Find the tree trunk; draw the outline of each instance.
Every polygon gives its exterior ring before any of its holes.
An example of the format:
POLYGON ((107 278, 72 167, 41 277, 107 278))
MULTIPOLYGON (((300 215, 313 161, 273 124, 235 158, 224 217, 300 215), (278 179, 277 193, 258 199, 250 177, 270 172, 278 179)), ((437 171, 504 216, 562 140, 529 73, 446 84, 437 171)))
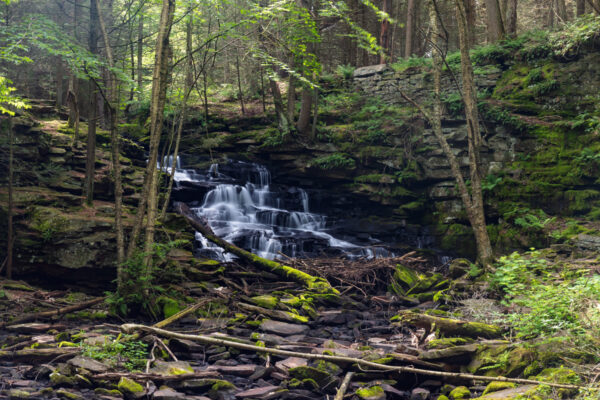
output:
MULTIPOLYGON (((88 125, 87 138, 86 157, 85 194, 87 204, 91 205, 93 202, 93 198, 95 171, 96 130, 98 106, 97 97, 97 89, 95 83, 89 80, 89 96, 88 125)), ((90 53, 97 54, 98 28, 98 16, 96 7, 90 7, 90 21, 88 43, 90 53)))
POLYGON ((505 21, 506 29, 506 34, 511 37, 515 37, 517 33, 517 19, 518 15, 517 11, 518 7, 518 0, 508 0, 507 2, 506 11, 505 15, 506 15, 505 21))
POLYGON ((586 5, 585 0, 576 0, 576 16, 579 17, 585 14, 586 12, 586 5))
POLYGON ((11 117, 4 117, 2 123, 8 134, 8 146, 9 150, 8 169, 8 199, 7 222, 7 247, 6 270, 6 275, 7 279, 12 279, 13 265, 14 234, 13 217, 13 210, 14 208, 13 199, 14 163, 14 135, 11 117))
MULTIPOLYGON (((296 98, 295 81, 294 76, 290 73, 288 81, 287 104, 287 118, 290 123, 293 123, 295 118, 296 98)), ((290 67, 294 68, 293 67, 293 63, 290 63, 290 67)))
POLYGON ((413 53, 413 47, 415 28, 415 10, 416 12, 415 0, 408 0, 407 9, 406 27, 405 44, 405 49, 404 54, 405 58, 410 58, 413 53))
POLYGON ((311 118, 311 114, 313 98, 313 89, 309 88, 308 86, 304 85, 302 89, 301 100, 301 106, 300 113, 298 119, 297 125, 297 129, 302 135, 308 136, 311 118))
POLYGON ((466 15, 468 23, 467 26, 468 30, 469 44, 472 48, 476 43, 475 29, 477 21, 477 11, 476 4, 475 0, 469 0, 465 3, 466 11, 466 15))
MULTIPOLYGON (((488 41, 491 43, 495 42, 501 39, 505 34, 500 7, 498 0, 485 0, 487 17, 488 31, 488 41)), ((466 13, 466 4, 463 3, 464 10, 466 13)))
MULTIPOLYGON (((456 0, 461 59, 461 68, 463 87, 463 96, 465 107, 465 114, 467 122, 469 159, 471 185, 470 204, 466 204, 468 216, 475 235, 479 261, 488 268, 491 266, 493 255, 491 244, 487 231, 484 210, 483 195, 481 185, 480 154, 482 143, 477 105, 477 99, 473 68, 469 52, 466 12, 464 0, 456 0)), ((469 197, 469 193, 462 193, 463 198, 469 197)), ((458 188, 462 191, 467 187, 458 188)))
MULTIPOLYGON (((79 134, 79 118, 80 120, 78 100, 79 90, 79 81, 72 70, 71 72, 67 95, 67 103, 69 107, 69 117, 68 124, 69 128, 74 128, 74 134, 72 146, 76 148, 79 134)), ((73 37, 76 42, 78 42, 77 26, 79 17, 79 0, 73 0, 73 37)))
POLYGON ((290 123, 287 118, 286 113, 284 109, 282 97, 281 92, 277 83, 274 79, 269 79, 269 83, 271 91, 273 98, 274 106, 278 121, 278 126, 280 131, 284 133, 289 132, 290 127, 290 123))
POLYGON ((237 76, 238 92, 240 103, 242 115, 245 115, 246 111, 245 110, 245 106, 243 97, 243 93, 241 81, 241 76, 240 67, 239 56, 237 53, 237 49, 236 51, 236 72, 237 76))
MULTIPOLYGON (((117 114, 119 109, 119 105, 117 77, 115 73, 110 71, 108 77, 108 95, 105 99, 107 109, 109 113, 109 129, 111 136, 112 157, 115 198, 115 226, 117 246, 117 288, 123 287, 125 277, 123 269, 123 263, 125 259, 125 253, 124 234, 122 218, 122 196, 123 192, 121 175, 120 156, 120 138, 117 129, 117 114)), ((106 54, 110 68, 114 71, 115 67, 115 63, 112 48, 99 4, 99 0, 93 0, 93 8, 95 7, 104 43, 106 54)))
POLYGON ((156 168, 159 144, 162 131, 164 109, 166 97, 169 68, 169 58, 170 46, 169 39, 175 11, 175 0, 163 0, 157 42, 153 78, 150 114, 150 151, 148 165, 146 172, 145 186, 144 191, 147 196, 147 210, 146 233, 144 249, 145 256, 146 274, 149 274, 151 266, 157 212, 158 190, 158 178, 159 174, 156 168))
POLYGON ((56 106, 60 108, 64 103, 63 99, 64 85, 64 65, 62 59, 58 56, 56 59, 56 71, 55 69, 56 79, 56 106))
MULTIPOLYGON (((382 54, 381 52, 380 57, 379 64, 385 64, 388 57, 389 59, 390 49, 390 44, 389 31, 390 23, 388 18, 386 18, 381 21, 380 32, 380 45, 382 49, 382 54)), ((383 12, 387 13, 391 13, 391 0, 383 0, 383 12)))
POLYGON ((140 10, 138 17, 138 27, 137 50, 137 75, 138 97, 138 101, 142 102, 143 96, 143 34, 144 36, 143 27, 144 25, 143 20, 144 20, 142 11, 140 10))
POLYGON ((193 17, 192 10, 191 8, 186 25, 186 53, 187 59, 185 75, 185 83, 184 96, 182 100, 181 113, 177 130, 169 180, 168 186, 159 220, 164 220, 170 199, 170 197, 175 177, 175 171, 181 138, 183 127, 187 114, 187 105, 189 97, 193 89, 195 84, 193 68, 194 68, 192 56, 193 46, 192 30, 193 28, 193 17))
POLYGON ((565 24, 568 20, 567 10, 566 7, 565 0, 555 0, 556 2, 556 12, 558 21, 556 21, 560 24, 565 24))

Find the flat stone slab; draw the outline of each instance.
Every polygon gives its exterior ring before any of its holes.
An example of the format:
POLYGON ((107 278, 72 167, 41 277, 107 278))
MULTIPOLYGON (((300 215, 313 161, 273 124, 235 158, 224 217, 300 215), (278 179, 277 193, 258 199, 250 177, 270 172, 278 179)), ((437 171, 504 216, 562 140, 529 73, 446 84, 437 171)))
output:
POLYGON ((154 392, 153 397, 154 400, 174 400, 183 399, 187 398, 185 394, 180 392, 178 392, 173 389, 169 388, 165 388, 154 392))
POLYGON ((538 385, 525 385, 514 388, 506 389, 491 393, 477 399, 486 400, 510 400, 524 394, 530 390, 534 389, 538 385))
POLYGON ((281 371, 286 371, 286 372, 290 369, 302 366, 306 366, 307 364, 307 360, 303 358, 295 357, 290 357, 280 361, 279 361, 275 363, 275 367, 281 371))
POLYGON ((109 370, 109 367, 102 363, 94 359, 82 356, 77 356, 67 361, 67 363, 78 368, 82 368, 95 373, 103 373, 109 370))
POLYGON ((293 324, 278 321, 270 320, 265 320, 259 327, 264 331, 281 335, 287 336, 303 334, 309 331, 309 327, 305 325, 293 324))
POLYGON ((353 74, 354 78, 359 78, 366 77, 380 73, 389 68, 386 64, 379 64, 381 65, 377 65, 367 66, 355 69, 354 73, 353 74))
POLYGON ((262 398, 276 392, 281 389, 279 386, 266 386, 264 387, 260 387, 247 390, 234 394, 236 398, 262 398))
POLYGON ((226 366, 213 365, 215 366, 210 366, 206 369, 209 370, 216 371, 224 375, 232 375, 245 377, 250 376, 255 373, 258 367, 259 366, 251 364, 246 365, 226 366))

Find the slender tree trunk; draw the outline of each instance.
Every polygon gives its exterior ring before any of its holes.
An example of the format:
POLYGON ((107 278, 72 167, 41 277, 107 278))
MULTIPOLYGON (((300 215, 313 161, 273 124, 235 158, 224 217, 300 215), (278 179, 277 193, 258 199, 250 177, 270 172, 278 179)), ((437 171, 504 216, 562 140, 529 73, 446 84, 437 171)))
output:
POLYGON ((147 196, 147 210, 146 233, 144 249, 145 255, 145 264, 148 269, 145 273, 149 274, 151 268, 157 210, 158 192, 158 178, 159 174, 156 167, 157 163, 158 149, 162 130, 164 109, 166 98, 169 64, 169 58, 170 46, 169 39, 175 11, 175 0, 163 0, 157 40, 155 62, 154 66, 150 116, 151 120, 150 131, 150 152, 145 182, 146 186, 144 191, 147 196))
POLYGON ((138 27, 137 50, 137 75, 138 97, 138 101, 142 102, 143 96, 143 39, 144 31, 143 33, 144 21, 143 14, 141 9, 138 16, 138 27))
MULTIPOLYGON (((469 39, 469 44, 472 48, 476 43, 475 29, 477 21, 477 11, 476 4, 475 0, 468 0, 465 4, 466 10, 468 35, 469 39)), ((511 1, 513 0, 508 0, 511 1)))
POLYGON ((278 124, 280 131, 285 133, 289 132, 290 124, 287 118, 284 108, 282 99, 281 92, 277 83, 274 79, 269 79, 270 88, 272 93, 275 110, 278 120, 278 124))
MULTIPOLYGON (((85 196, 87 204, 91 205, 93 202, 93 198, 95 171, 96 130, 98 106, 97 97, 97 89, 95 83, 89 80, 89 97, 90 101, 88 115, 88 123, 86 157, 85 196)), ((88 44, 90 53, 97 54, 98 28, 98 16, 96 7, 90 7, 90 22, 88 44)))
MULTIPOLYGON (((381 52, 380 57, 379 64, 386 64, 386 58, 389 58, 390 50, 390 35, 389 31, 390 23, 388 17, 382 20, 380 28, 380 45, 382 48, 382 54, 381 52)), ((391 0, 383 0, 383 12, 387 13, 391 13, 391 0)))
POLYGON ((8 169, 8 197, 7 224, 8 222, 7 231, 7 248, 6 271, 6 276, 8 279, 12 279, 13 265, 14 234, 13 217, 14 209, 13 198, 14 186, 13 188, 14 174, 14 134, 11 117, 4 117, 2 123, 8 134, 8 146, 9 150, 8 169))
POLYGON ((297 126, 297 130, 304 135, 308 136, 309 131, 308 130, 310 126, 312 104, 313 100, 313 89, 303 85, 301 97, 301 106, 300 113, 298 119, 297 126))
POLYGON ((505 16, 506 14, 505 22, 506 28, 506 32, 508 36, 512 37, 516 36, 517 32, 517 24, 518 12, 517 14, 518 6, 518 0, 508 0, 507 2, 506 11, 505 16))
POLYGON ((579 17, 585 14, 586 12, 586 4, 585 0, 576 0, 576 16, 579 17))
MULTIPOLYGON (((468 134, 468 144, 471 186, 471 199, 470 208, 466 203, 469 219, 475 234, 479 260, 484 266, 490 267, 493 257, 491 243, 487 232, 481 183, 480 156, 482 142, 477 105, 477 99, 473 68, 469 53, 470 49, 468 41, 466 11, 464 0, 456 0, 461 59, 461 68, 463 87, 463 95, 468 134)), ((467 191, 462 197, 468 197, 467 191)))
MULTIPOLYGON (((295 78, 291 73, 288 80, 287 104, 287 118, 290 123, 293 123, 295 116, 296 101, 295 78)), ((293 62, 289 65, 293 67, 293 62)))
POLYGON ((209 109, 207 93, 207 73, 205 68, 202 73, 203 77, 203 96, 205 124, 207 132, 208 133, 209 110, 209 109))
POLYGON ((241 76, 240 67, 239 56, 237 53, 237 49, 236 52, 236 69, 238 88, 239 97, 242 115, 245 115, 246 111, 245 110, 245 106, 243 97, 243 93, 241 81, 241 76))
POLYGON ((60 107, 64 105, 63 97, 64 87, 64 65, 62 59, 58 56, 56 59, 56 68, 55 72, 56 76, 56 107, 60 107))
POLYGON ((416 7, 415 0, 408 0, 407 7, 406 28, 405 43, 405 47, 404 54, 405 58, 410 58, 413 53, 413 46, 415 30, 415 15, 416 7))
POLYGON ((264 72, 262 66, 261 66, 259 71, 260 75, 261 93, 262 105, 263 113, 266 113, 266 90, 264 82, 264 72))
MULTIPOLYGON (((117 129, 117 115, 119 107, 117 76, 112 72, 109 72, 108 81, 108 96, 105 100, 109 116, 109 128, 111 136, 112 157, 115 198, 115 227, 117 243, 117 287, 122 289, 125 278, 123 268, 123 263, 125 259, 125 255, 124 232, 122 218, 122 195, 123 191, 122 184, 120 160, 120 138, 117 129)), ((93 4, 92 8, 96 9, 99 24, 103 39, 106 54, 110 68, 114 71, 115 63, 112 48, 99 4, 99 0, 93 0, 93 4)))
POLYGON ((556 2, 556 13, 558 18, 558 22, 561 24, 567 23, 568 19, 567 11, 566 7, 565 0, 555 0, 556 2))
MULTIPOLYGON (((491 43, 495 42, 499 40, 504 36, 505 32, 503 24, 501 11, 500 6, 498 0, 485 0, 487 17, 488 31, 488 41, 491 43)), ((467 6, 463 4, 464 8, 467 6)))

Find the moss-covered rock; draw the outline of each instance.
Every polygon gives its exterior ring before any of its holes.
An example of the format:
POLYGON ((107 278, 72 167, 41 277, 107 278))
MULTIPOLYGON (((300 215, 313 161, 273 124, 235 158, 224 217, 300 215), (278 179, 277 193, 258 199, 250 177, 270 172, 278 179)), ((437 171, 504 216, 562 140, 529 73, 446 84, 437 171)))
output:
POLYGON ((156 302, 161 308, 164 318, 168 318, 176 314, 182 310, 179 304, 175 299, 165 296, 160 296, 156 302))
POLYGON ((259 296, 255 296, 251 298, 251 301, 258 306, 269 309, 274 309, 277 305, 279 301, 277 297, 269 295, 261 295, 259 296))
POLYGON ((452 400, 458 400, 467 399, 471 398, 471 393, 469 389, 467 387, 463 386, 459 386, 455 388, 449 393, 449 398, 452 400))
POLYGON ((320 388, 330 383, 333 378, 332 378, 331 374, 323 370, 314 367, 304 366, 298 366, 300 367, 291 368, 289 371, 289 375, 293 378, 300 380, 311 379, 315 381, 320 388))
POLYGON ((117 385, 118 390, 123 393, 128 397, 139 398, 143 396, 145 392, 145 390, 143 386, 133 380, 126 377, 121 377, 117 385))
POLYGON ((430 341, 426 345, 428 349, 442 349, 450 347, 464 345, 469 344, 474 342, 474 340, 470 338, 458 337, 453 337, 447 338, 434 339, 430 341))
POLYGON ((358 389, 355 393, 360 399, 367 400, 382 400, 386 399, 385 392, 381 386, 370 386, 372 387, 358 389))
POLYGON ((503 382, 497 381, 499 382, 490 382, 486 387, 486 388, 482 394, 483 395, 484 395, 506 389, 515 388, 517 384, 510 382, 503 382))

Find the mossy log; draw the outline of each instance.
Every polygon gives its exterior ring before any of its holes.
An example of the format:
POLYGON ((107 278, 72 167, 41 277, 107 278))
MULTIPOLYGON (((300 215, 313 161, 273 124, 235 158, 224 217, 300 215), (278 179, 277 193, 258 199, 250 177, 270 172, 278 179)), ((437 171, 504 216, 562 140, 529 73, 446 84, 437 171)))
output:
POLYGON ((291 267, 279 263, 275 261, 265 259, 240 248, 233 244, 215 235, 210 227, 206 224, 198 220, 191 211, 185 204, 179 203, 178 208, 179 212, 183 215, 192 228, 199 232, 210 241, 229 252, 261 269, 271 272, 277 275, 300 283, 304 285, 309 289, 321 293, 338 293, 338 291, 331 286, 328 281, 320 277, 316 277, 291 267))
POLYGON ((465 336, 475 338, 481 337, 490 339, 502 337, 502 328, 498 326, 479 322, 472 322, 434 316, 412 312, 401 312, 394 320, 429 330, 438 330, 448 336, 465 336))

